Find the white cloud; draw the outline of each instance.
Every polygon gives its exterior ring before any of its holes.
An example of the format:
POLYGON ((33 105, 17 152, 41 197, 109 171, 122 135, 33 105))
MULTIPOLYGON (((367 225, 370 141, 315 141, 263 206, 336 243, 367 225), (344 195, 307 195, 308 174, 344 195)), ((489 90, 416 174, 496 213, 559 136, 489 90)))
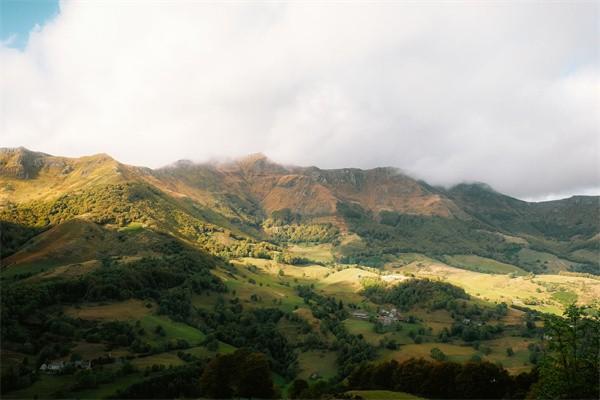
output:
POLYGON ((133 1, 125 2, 63 2, 58 18, 31 33, 29 44, 23 53, 0 44, 2 109, 0 146, 23 146, 64 156, 106 152, 124 162, 158 167, 183 157, 198 160, 219 156, 237 156, 261 150, 281 162, 328 167, 393 165, 408 170, 432 183, 445 185, 464 181, 484 181, 514 196, 536 198, 561 193, 600 191, 600 58, 597 45, 599 4, 594 2, 544 3, 517 2, 363 3, 230 3, 133 1))

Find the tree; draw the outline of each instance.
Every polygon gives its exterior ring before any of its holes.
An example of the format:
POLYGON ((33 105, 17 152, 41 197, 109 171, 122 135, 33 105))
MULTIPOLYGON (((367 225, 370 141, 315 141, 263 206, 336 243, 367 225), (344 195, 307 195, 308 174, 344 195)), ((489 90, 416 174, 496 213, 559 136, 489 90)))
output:
POLYGON ((274 396, 274 389, 268 359, 264 354, 243 349, 239 349, 235 353, 216 357, 207 365, 202 374, 200 380, 200 385, 202 392, 206 397, 215 398, 229 398, 234 397, 253 398, 270 398, 274 396))
POLYGON ((436 347, 431 349, 430 354, 432 358, 438 361, 442 361, 446 360, 447 357, 445 353, 438 348, 436 347))
POLYGON ((547 342, 544 356, 540 363, 540 378, 538 382, 532 389, 532 396, 540 398, 565 398, 596 399, 600 397, 598 378, 600 371, 598 356, 600 352, 600 320, 597 314, 591 315, 586 313, 586 308, 570 304, 565 311, 562 318, 555 316, 547 316, 544 323, 545 335, 547 342))
POLYGON ((293 399, 300 398, 302 398, 302 393, 309 388, 308 382, 302 379, 297 379, 295 380, 294 380, 288 392, 289 397, 293 399))
POLYGON ((250 398, 254 397, 264 399, 273 397, 274 394, 273 385, 268 359, 263 353, 249 353, 238 356, 239 360, 238 372, 237 395, 244 398, 250 398))

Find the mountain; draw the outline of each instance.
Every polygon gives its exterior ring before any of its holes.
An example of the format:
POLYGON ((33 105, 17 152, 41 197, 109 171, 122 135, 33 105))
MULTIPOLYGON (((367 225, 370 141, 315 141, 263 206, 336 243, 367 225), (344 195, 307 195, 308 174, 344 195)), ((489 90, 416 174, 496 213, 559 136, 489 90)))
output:
MULTIPOLYGON (((184 159, 159 169, 126 165, 104 154, 76 158, 60 157, 20 148, 0 150, 0 255, 2 394, 8 398, 144 398, 268 396, 299 391, 301 397, 345 396, 344 391, 373 385, 366 364, 396 360, 404 371, 427 369, 451 360, 451 370, 465 375, 473 365, 486 371, 483 388, 493 379, 503 379, 501 398, 527 392, 538 375, 528 373, 543 356, 541 338, 549 337, 541 320, 563 312, 571 304, 597 308, 600 295, 600 197, 584 196, 533 204, 498 193, 485 184, 462 184, 448 189, 434 187, 390 167, 368 169, 329 169, 280 165, 259 154, 224 162, 195 163, 184 159), (258 381, 261 392, 242 391, 240 384, 258 381), (224 375, 229 376, 229 386, 220 391, 224 375), (436 360, 414 362, 413 357, 436 360)), ((423 395, 423 390, 401 385, 401 389, 423 395)))
MULTIPOLYGON (((522 244, 579 263, 589 263, 592 258, 581 254, 598 251, 599 198, 580 196, 552 202, 529 203, 500 194, 484 184, 462 184, 446 190, 432 187, 393 168, 323 170, 316 167, 279 166, 260 153, 233 161, 197 164, 189 161, 181 161, 157 170, 125 165, 104 154, 78 158, 57 157, 20 148, 0 150, 0 214, 4 221, 34 229, 43 229, 76 218, 117 227, 138 223, 172 234, 184 240, 211 242, 213 246, 227 247, 222 240, 200 238, 203 230, 222 230, 258 243, 285 239, 285 231, 294 235, 294 241, 320 241, 318 234, 306 239, 302 232, 312 230, 318 232, 339 231, 333 241, 338 259, 354 260, 377 266, 397 253, 414 251, 434 256, 453 254, 476 254, 518 264, 530 269, 515 256, 515 240, 506 240, 509 235, 522 244), (357 233, 360 241, 349 244, 347 238, 357 233)), ((8 252, 17 249, 12 244, 8 252)))

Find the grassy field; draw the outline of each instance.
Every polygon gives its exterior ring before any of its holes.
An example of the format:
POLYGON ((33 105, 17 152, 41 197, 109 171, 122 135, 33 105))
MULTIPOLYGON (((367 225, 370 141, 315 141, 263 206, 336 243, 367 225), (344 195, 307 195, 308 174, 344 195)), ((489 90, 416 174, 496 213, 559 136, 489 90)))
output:
POLYGON ((349 394, 359 396, 367 400, 419 400, 423 398, 403 392, 399 392, 382 390, 355 390, 346 392, 349 394))
POLYGON ((70 306, 65 309, 65 314, 75 318, 79 318, 89 320, 118 320, 122 321, 139 319, 150 314, 155 307, 155 304, 150 308, 146 307, 146 304, 152 304, 152 303, 134 299, 125 301, 107 304, 90 304, 78 306, 70 306))
POLYGON ((313 350, 301 353, 298 357, 299 372, 298 377, 302 379, 309 380, 310 376, 315 373, 325 380, 335 376, 337 371, 336 362, 336 352, 313 350))
POLYGON ((44 399, 49 398, 58 393, 63 393, 59 398, 64 398, 65 394, 73 383, 73 377, 68 375, 51 375, 41 374, 38 380, 28 387, 24 389, 2 394, 2 398, 17 398, 30 399, 35 398, 44 399))
POLYGON ((401 346, 399 350, 384 350, 381 357, 385 360, 389 360, 394 359, 400 362, 413 358, 422 358, 432 360, 430 356, 431 352, 431 349, 435 348, 439 349, 448 356, 448 360, 458 362, 465 362, 478 352, 470 346, 446 343, 429 343, 413 344, 415 343, 401 346))
POLYGON ((334 260, 332 253, 332 244, 320 244, 318 245, 292 245, 287 248, 287 251, 293 255, 298 257, 302 257, 312 261, 325 263, 330 262, 334 260))
POLYGON ((526 347, 531 343, 535 343, 532 339, 520 337, 507 336, 487 341, 481 342, 481 346, 489 347, 492 351, 490 354, 486 355, 480 354, 482 358, 495 363, 499 362, 512 374, 517 374, 521 372, 529 371, 533 366, 529 361, 529 351, 526 347), (506 351, 508 347, 512 348, 514 355, 508 356, 506 351))
MULTIPOLYGON (((146 332, 153 333, 158 325, 162 326, 166 334, 163 340, 174 339, 183 339, 193 346, 202 343, 206 337, 201 331, 183 323, 173 321, 169 318, 165 316, 147 315, 140 320, 142 326, 146 332)), ((160 341, 160 338, 155 340, 160 341)))
POLYGON ((563 290, 571 291, 577 294, 579 303, 590 304, 600 297, 600 281, 583 277, 563 275, 538 275, 534 277, 524 276, 511 277, 507 275, 499 275, 485 274, 452 267, 439 263, 418 266, 412 263, 398 270, 406 273, 410 273, 420 278, 427 278, 446 281, 463 288, 472 296, 491 302, 503 302, 528 307, 542 311, 561 315, 565 306, 552 297, 552 292, 563 290))
POLYGON ((560 271, 568 270, 570 266, 576 264, 568 260, 564 260, 554 255, 549 253, 536 251, 528 248, 522 248, 517 254, 519 261, 524 264, 539 267, 548 273, 557 273, 560 271))
POLYGON ((491 259, 474 255, 456 255, 452 256, 445 256, 444 261, 448 264, 455 267, 462 268, 478 272, 494 274, 506 274, 513 273, 519 275, 525 275, 528 273, 520 268, 513 265, 504 263, 491 259))
POLYGON ((115 379, 115 381, 105 384, 99 385, 97 388, 79 391, 70 392, 68 395, 69 398, 84 399, 97 399, 108 398, 116 394, 117 391, 124 389, 135 383, 140 382, 143 378, 143 374, 138 373, 128 375, 120 376, 115 379))
POLYGON ((144 229, 144 225, 141 223, 135 222, 131 222, 126 226, 118 229, 118 231, 123 232, 136 232, 141 230, 144 229))
POLYGON ((141 369, 155 365, 176 366, 185 364, 186 363, 175 354, 171 352, 165 352, 144 357, 136 358, 131 361, 133 365, 141 369))
POLYGON ((44 259, 42 260, 37 260, 37 261, 20 265, 9 266, 2 269, 0 273, 0 276, 4 278, 11 278, 19 274, 28 274, 33 275, 48 271, 60 265, 60 263, 54 260, 44 259))
POLYGON ((245 267, 238 266, 239 275, 235 278, 228 276, 220 276, 230 291, 230 296, 238 297, 250 307, 257 306, 257 307, 276 306, 286 311, 293 311, 296 307, 301 305, 304 301, 296 294, 292 284, 287 285, 284 283, 294 281, 288 277, 266 272, 261 269, 253 271, 245 267))
POLYGON ((281 269, 288 277, 307 279, 320 279, 322 278, 331 271, 331 269, 320 265, 301 265, 301 266, 279 263, 275 261, 263 259, 244 257, 232 262, 237 266, 242 267, 249 265, 253 265, 270 274, 278 274, 281 269))
POLYGON ((426 333, 425 335, 420 335, 427 341, 427 329, 430 323, 428 320, 423 323, 416 323, 412 324, 403 322, 399 322, 400 330, 383 333, 376 333, 374 330, 374 323, 364 320, 348 319, 344 321, 345 328, 351 333, 357 335, 363 335, 366 342, 377 347, 382 339, 386 338, 395 340, 397 344, 401 345, 414 343, 414 340, 408 335, 413 330, 416 334, 420 328, 424 329, 426 333))

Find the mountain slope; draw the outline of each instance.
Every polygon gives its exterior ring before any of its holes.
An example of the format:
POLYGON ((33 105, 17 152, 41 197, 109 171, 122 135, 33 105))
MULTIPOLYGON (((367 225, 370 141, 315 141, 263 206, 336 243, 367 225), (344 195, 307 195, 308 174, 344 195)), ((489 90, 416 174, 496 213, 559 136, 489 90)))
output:
POLYGON ((326 241, 334 244, 338 259, 352 260, 378 266, 400 253, 414 251, 437 257, 446 255, 473 254, 515 264, 530 269, 518 255, 520 250, 527 247, 585 264, 597 264, 593 259, 598 252, 598 197, 579 197, 546 203, 529 203, 503 195, 482 184, 462 184, 447 190, 435 188, 407 176, 393 168, 323 170, 315 167, 281 166, 258 153, 235 161, 199 164, 183 161, 155 170, 124 165, 105 155, 77 158, 57 157, 21 149, 0 149, 0 220, 28 227, 45 228, 78 218, 117 229, 135 223, 168 233, 220 254, 243 251, 280 252, 278 247, 265 241, 276 242, 284 246, 291 237, 296 241, 326 241), (347 240, 358 233, 359 242, 347 240))

